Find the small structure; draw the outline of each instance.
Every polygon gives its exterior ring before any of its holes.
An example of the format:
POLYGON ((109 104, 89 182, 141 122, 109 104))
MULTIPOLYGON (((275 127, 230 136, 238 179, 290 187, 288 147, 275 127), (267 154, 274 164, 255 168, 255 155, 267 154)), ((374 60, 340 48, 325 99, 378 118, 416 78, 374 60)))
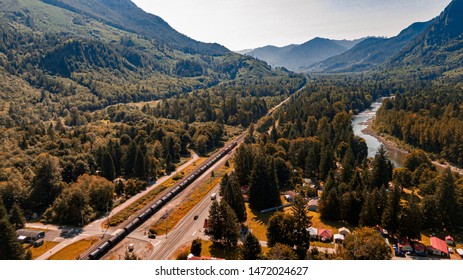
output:
POLYGON ((307 204, 309 212, 310 211, 316 212, 318 211, 319 199, 317 198, 313 199, 310 199, 307 204))
POLYGON ((399 251, 404 252, 413 252, 413 247, 412 247, 410 242, 407 237, 402 237, 399 241, 398 245, 399 251))
POLYGON ((445 241, 448 245, 453 246, 454 246, 455 243, 453 237, 451 237, 450 235, 445 237, 445 241))
POLYGON ((434 236, 430 238, 431 246, 428 246, 428 252, 435 255, 446 257, 450 256, 449 255, 448 247, 446 242, 434 236))
POLYGON ((16 232, 18 236, 17 240, 23 243, 32 243, 37 240, 42 239, 45 237, 45 233, 44 231, 34 230, 24 229, 20 229, 16 231, 16 232))
POLYGON ((340 228, 338 230, 339 234, 343 234, 341 235, 345 236, 351 233, 349 229, 345 227, 340 228))
POLYGON ((330 242, 333 238, 333 234, 331 230, 325 229, 319 229, 318 232, 318 238, 323 242, 330 242))
POLYGON ((44 243, 44 239, 39 239, 35 241, 34 240, 33 245, 35 247, 39 247, 43 245, 44 243))
POLYGON ((460 255, 463 259, 463 249, 456 249, 457 254, 460 255))
POLYGON ((344 235, 340 234, 334 234, 334 240, 337 244, 338 243, 342 244, 344 241, 344 237, 345 239, 344 235))
POLYGON ((426 246, 424 244, 418 243, 413 243, 414 252, 418 255, 421 256, 425 255, 426 251, 426 246))
POLYGON ((318 229, 313 227, 309 227, 307 230, 309 233, 310 238, 313 240, 317 240, 318 236, 318 229))

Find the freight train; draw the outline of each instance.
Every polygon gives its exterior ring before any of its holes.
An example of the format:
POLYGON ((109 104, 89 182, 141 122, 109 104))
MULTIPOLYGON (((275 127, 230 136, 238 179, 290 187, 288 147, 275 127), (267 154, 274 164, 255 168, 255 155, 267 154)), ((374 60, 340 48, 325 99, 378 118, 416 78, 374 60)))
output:
POLYGON ((156 201, 151 205, 143 212, 131 220, 122 228, 117 230, 112 234, 111 238, 89 254, 89 259, 95 260, 100 258, 110 250, 114 246, 126 237, 130 233, 149 218, 156 213, 167 203, 188 186, 219 160, 234 149, 239 144, 235 141, 220 151, 215 156, 204 163, 186 178, 175 184, 172 190, 156 201))

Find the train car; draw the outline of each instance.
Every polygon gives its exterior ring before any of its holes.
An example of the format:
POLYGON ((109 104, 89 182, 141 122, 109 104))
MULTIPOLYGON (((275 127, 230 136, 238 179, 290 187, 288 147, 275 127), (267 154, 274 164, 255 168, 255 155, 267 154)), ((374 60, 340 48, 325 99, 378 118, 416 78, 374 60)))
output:
POLYGON ((109 242, 106 242, 104 243, 98 248, 100 252, 100 254, 102 254, 108 251, 110 247, 110 246, 109 242))
POLYGON ((107 241, 112 245, 114 245, 118 243, 122 238, 126 236, 126 231, 123 229, 119 229, 113 233, 113 236, 107 241))
POLYGON ((89 259, 93 260, 97 260, 100 256, 101 253, 99 248, 97 249, 91 253, 89 255, 89 259))

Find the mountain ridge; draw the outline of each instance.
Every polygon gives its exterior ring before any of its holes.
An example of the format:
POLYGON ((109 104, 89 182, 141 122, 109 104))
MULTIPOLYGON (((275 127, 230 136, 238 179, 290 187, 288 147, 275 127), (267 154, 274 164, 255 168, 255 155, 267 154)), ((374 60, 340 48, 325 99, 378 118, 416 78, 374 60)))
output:
POLYGON ((294 71, 298 71, 302 68, 327 58, 344 52, 364 39, 350 40, 334 40, 317 37, 301 44, 293 44, 281 47, 278 47, 270 45, 258 48, 248 52, 246 54, 265 61, 275 67, 284 67, 294 71))

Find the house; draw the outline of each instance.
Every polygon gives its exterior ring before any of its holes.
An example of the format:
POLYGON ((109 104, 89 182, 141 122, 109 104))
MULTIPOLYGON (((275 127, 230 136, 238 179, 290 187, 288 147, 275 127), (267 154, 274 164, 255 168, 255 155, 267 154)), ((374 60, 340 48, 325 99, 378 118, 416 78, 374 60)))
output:
POLYGON ((312 240, 316 240, 318 237, 318 229, 316 228, 310 227, 306 230, 309 232, 309 235, 312 240))
POLYGON ((340 228, 338 230, 339 234, 343 234, 341 235, 345 236, 351 233, 350 230, 345 227, 340 228))
POLYGON ((318 229, 318 238, 323 242, 329 242, 333 239, 333 235, 332 230, 324 229, 318 229))
POLYGON ((455 243, 453 238, 449 235, 450 236, 446 236, 445 239, 445 241, 448 245, 453 246, 454 246, 455 243))
POLYGON ((399 251, 404 252, 413 252, 413 247, 411 245, 410 241, 405 237, 401 237, 403 238, 399 239, 398 245, 399 251))
POLYGON ((20 229, 16 231, 16 232, 18 236, 17 240, 23 243, 32 243, 37 240, 42 239, 45 237, 45 232, 43 231, 35 230, 21 229, 20 229))
POLYGON ((424 256, 426 253, 426 246, 424 244, 418 243, 413 243, 414 252, 418 255, 420 256, 424 256))
POLYGON ((430 238, 431 246, 428 246, 428 252, 435 255, 447 257, 449 256, 449 253, 447 243, 444 241, 434 236, 430 238))
POLYGON ((307 204, 309 212, 310 211, 316 212, 318 211, 319 199, 317 198, 313 199, 310 199, 307 204))
POLYGON ((345 239, 344 235, 340 234, 334 234, 334 240, 337 244, 338 243, 342 244, 344 241, 344 237, 345 239))

